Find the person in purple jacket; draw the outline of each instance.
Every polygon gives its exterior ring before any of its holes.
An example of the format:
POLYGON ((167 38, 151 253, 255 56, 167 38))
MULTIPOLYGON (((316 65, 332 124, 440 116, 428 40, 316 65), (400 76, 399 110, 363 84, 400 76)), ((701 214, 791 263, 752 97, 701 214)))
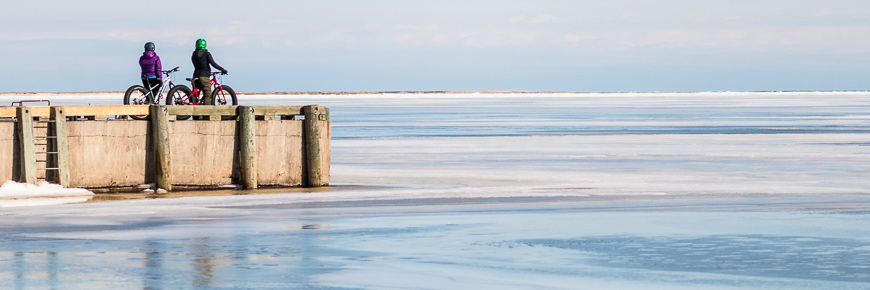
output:
POLYGON ((138 61, 141 68, 141 75, 143 86, 147 89, 151 89, 152 95, 148 98, 152 103, 159 92, 160 87, 162 84, 162 65, 159 57, 155 52, 156 48, 154 42, 148 42, 144 45, 145 51, 138 61))

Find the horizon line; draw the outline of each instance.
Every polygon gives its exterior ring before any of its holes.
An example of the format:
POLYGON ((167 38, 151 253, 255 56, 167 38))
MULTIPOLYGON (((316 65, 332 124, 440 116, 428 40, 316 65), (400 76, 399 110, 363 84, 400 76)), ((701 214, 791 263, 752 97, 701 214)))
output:
MULTIPOLYGON (((637 93, 732 93, 738 92, 749 93, 799 93, 822 92, 868 92, 868 90, 769 90, 747 91, 564 91, 542 90, 535 91, 519 90, 389 90, 385 91, 277 91, 257 92, 237 91, 237 95, 347 95, 370 94, 614 94, 637 93)), ((71 91, 69 92, 0 92, 0 95, 23 95, 46 94, 102 94, 115 93, 122 94, 126 91, 71 91)))

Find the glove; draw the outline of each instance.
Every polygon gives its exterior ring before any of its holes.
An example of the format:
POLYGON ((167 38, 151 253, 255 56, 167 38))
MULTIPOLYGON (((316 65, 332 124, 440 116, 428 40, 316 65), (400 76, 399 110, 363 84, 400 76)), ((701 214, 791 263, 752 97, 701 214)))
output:
POLYGON ((228 71, 226 70, 222 70, 221 73, 223 75, 227 75, 228 73, 228 71))

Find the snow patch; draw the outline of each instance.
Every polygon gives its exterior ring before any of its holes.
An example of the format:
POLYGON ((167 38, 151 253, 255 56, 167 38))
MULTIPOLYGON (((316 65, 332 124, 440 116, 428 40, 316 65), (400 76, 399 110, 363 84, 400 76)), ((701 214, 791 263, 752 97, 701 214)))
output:
POLYGON ((65 188, 60 185, 41 182, 36 185, 24 183, 20 183, 10 180, 3 183, 0 187, 0 207, 8 207, 31 206, 61 204, 87 201, 94 196, 94 193, 85 189, 77 188, 65 188))

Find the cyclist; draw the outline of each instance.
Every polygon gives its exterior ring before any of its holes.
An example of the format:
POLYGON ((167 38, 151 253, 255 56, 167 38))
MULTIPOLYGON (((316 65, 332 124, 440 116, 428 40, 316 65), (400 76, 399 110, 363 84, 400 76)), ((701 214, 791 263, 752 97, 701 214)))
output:
POLYGON ((155 52, 156 48, 154 42, 147 42, 144 47, 145 50, 139 60, 139 64, 141 68, 141 76, 143 85, 146 89, 150 89, 152 94, 148 99, 153 101, 159 92, 160 86, 162 83, 162 73, 161 75, 162 65, 159 57, 155 52))
POLYGON ((202 92, 202 96, 204 99, 204 105, 213 105, 213 100, 211 94, 211 82, 210 84, 211 66, 213 66, 219 70, 225 75, 229 72, 217 64, 210 53, 206 50, 207 42, 203 39, 198 39, 195 44, 196 48, 192 55, 192 62, 194 66, 194 70, 192 84, 195 88, 199 88, 202 92))

